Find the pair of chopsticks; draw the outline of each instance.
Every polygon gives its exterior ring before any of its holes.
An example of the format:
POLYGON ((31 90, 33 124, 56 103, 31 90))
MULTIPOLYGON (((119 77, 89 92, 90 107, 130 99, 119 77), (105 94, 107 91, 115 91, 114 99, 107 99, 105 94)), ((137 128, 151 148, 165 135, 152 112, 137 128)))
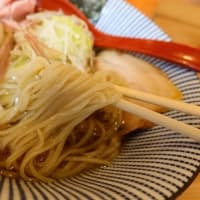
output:
MULTIPOLYGON (((200 141, 200 129, 198 129, 192 126, 176 120, 159 113, 153 111, 128 101, 122 98, 116 105, 118 108, 125 111, 143 118, 148 120, 154 123, 165 127, 189 137, 195 140, 200 141)), ((168 98, 155 95, 144 92, 119 86, 114 85, 115 89, 125 96, 131 98, 158 105, 164 107, 190 114, 198 116, 200 116, 200 107, 192 104, 182 102, 182 101, 170 99, 168 98)))

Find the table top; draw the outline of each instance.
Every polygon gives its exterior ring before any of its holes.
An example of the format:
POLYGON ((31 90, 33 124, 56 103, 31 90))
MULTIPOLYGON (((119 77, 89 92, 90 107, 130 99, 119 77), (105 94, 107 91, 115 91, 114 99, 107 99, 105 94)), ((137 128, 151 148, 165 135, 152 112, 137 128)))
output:
POLYGON ((200 47, 200 4, 195 4, 189 3, 187 2, 192 0, 158 0, 158 3, 154 10, 152 18, 157 24, 165 30, 165 32, 169 34, 174 41, 199 47, 200 47))
MULTIPOLYGON (((156 22, 174 41, 194 46, 200 47, 200 4, 194 4, 189 2, 189 0, 131 0, 127 0, 135 6, 144 12, 156 22)), ((190 186, 184 193, 177 198, 177 200, 200 200, 200 190, 199 192, 200 184, 200 173, 190 186)), ((200 78, 200 73, 199 76, 200 78)))

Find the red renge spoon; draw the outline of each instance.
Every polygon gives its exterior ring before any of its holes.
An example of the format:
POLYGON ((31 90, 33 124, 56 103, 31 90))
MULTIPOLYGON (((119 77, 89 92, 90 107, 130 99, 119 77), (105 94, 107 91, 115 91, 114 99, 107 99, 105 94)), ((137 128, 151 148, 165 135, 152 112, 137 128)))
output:
POLYGON ((170 61, 184 66, 193 70, 200 71, 200 49, 177 43, 173 42, 168 42, 155 40, 143 39, 130 38, 114 36, 106 34, 98 30, 94 27, 83 13, 73 4, 68 0, 56 0, 52 1, 46 0, 38 0, 38 9, 58 10, 61 9, 67 14, 71 14, 75 15, 84 20, 93 34, 94 38, 94 42, 95 46, 105 48, 113 48, 123 50, 133 51, 141 53, 170 61))

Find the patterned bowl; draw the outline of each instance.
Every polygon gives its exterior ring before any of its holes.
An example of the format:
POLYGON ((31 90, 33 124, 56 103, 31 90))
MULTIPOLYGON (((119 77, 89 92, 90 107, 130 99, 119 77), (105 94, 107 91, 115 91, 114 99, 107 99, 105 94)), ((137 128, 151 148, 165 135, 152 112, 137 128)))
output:
MULTIPOLYGON (((0 177, 0 199, 5 200, 73 200, 77 199, 84 200, 109 200, 114 199, 118 200, 122 199, 155 200, 173 199, 181 193, 192 181, 198 172, 200 163, 200 144, 179 134, 159 126, 148 130, 128 135, 124 140, 122 149, 120 154, 113 162, 111 166, 106 167, 104 166, 94 170, 83 173, 75 177, 61 180, 54 183, 48 184, 36 182, 25 182, 22 180, 18 180, 0 177)), ((105 32, 122 36, 139 37, 164 40, 169 40, 169 37, 157 26, 150 20, 134 8, 122 0, 108 0, 102 10, 98 21, 95 26, 105 32)), ((149 62, 162 69, 178 87, 182 92, 184 96, 184 100, 191 103, 200 104, 200 84, 195 72, 180 67, 174 64, 143 55, 137 54, 135 55, 149 62)), ((200 127, 199 118, 170 110, 167 115, 197 127, 200 127)))

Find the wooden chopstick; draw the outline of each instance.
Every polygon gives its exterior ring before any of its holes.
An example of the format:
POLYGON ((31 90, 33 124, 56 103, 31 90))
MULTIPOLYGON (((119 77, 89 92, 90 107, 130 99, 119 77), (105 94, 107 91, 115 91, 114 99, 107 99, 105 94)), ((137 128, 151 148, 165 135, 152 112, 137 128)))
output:
POLYGON ((139 100, 150 103, 154 104, 168 108, 175 110, 182 111, 182 112, 198 116, 200 116, 200 107, 193 104, 186 103, 179 100, 169 99, 171 98, 163 97, 159 96, 144 92, 139 91, 134 89, 131 89, 115 85, 114 87, 125 96, 139 100))
POLYGON ((123 99, 121 99, 115 106, 122 110, 138 116, 160 125, 165 127, 182 134, 191 138, 195 140, 200 142, 200 129, 198 129, 192 126, 176 120, 166 116, 163 114, 158 113, 151 110, 138 105, 123 99))

